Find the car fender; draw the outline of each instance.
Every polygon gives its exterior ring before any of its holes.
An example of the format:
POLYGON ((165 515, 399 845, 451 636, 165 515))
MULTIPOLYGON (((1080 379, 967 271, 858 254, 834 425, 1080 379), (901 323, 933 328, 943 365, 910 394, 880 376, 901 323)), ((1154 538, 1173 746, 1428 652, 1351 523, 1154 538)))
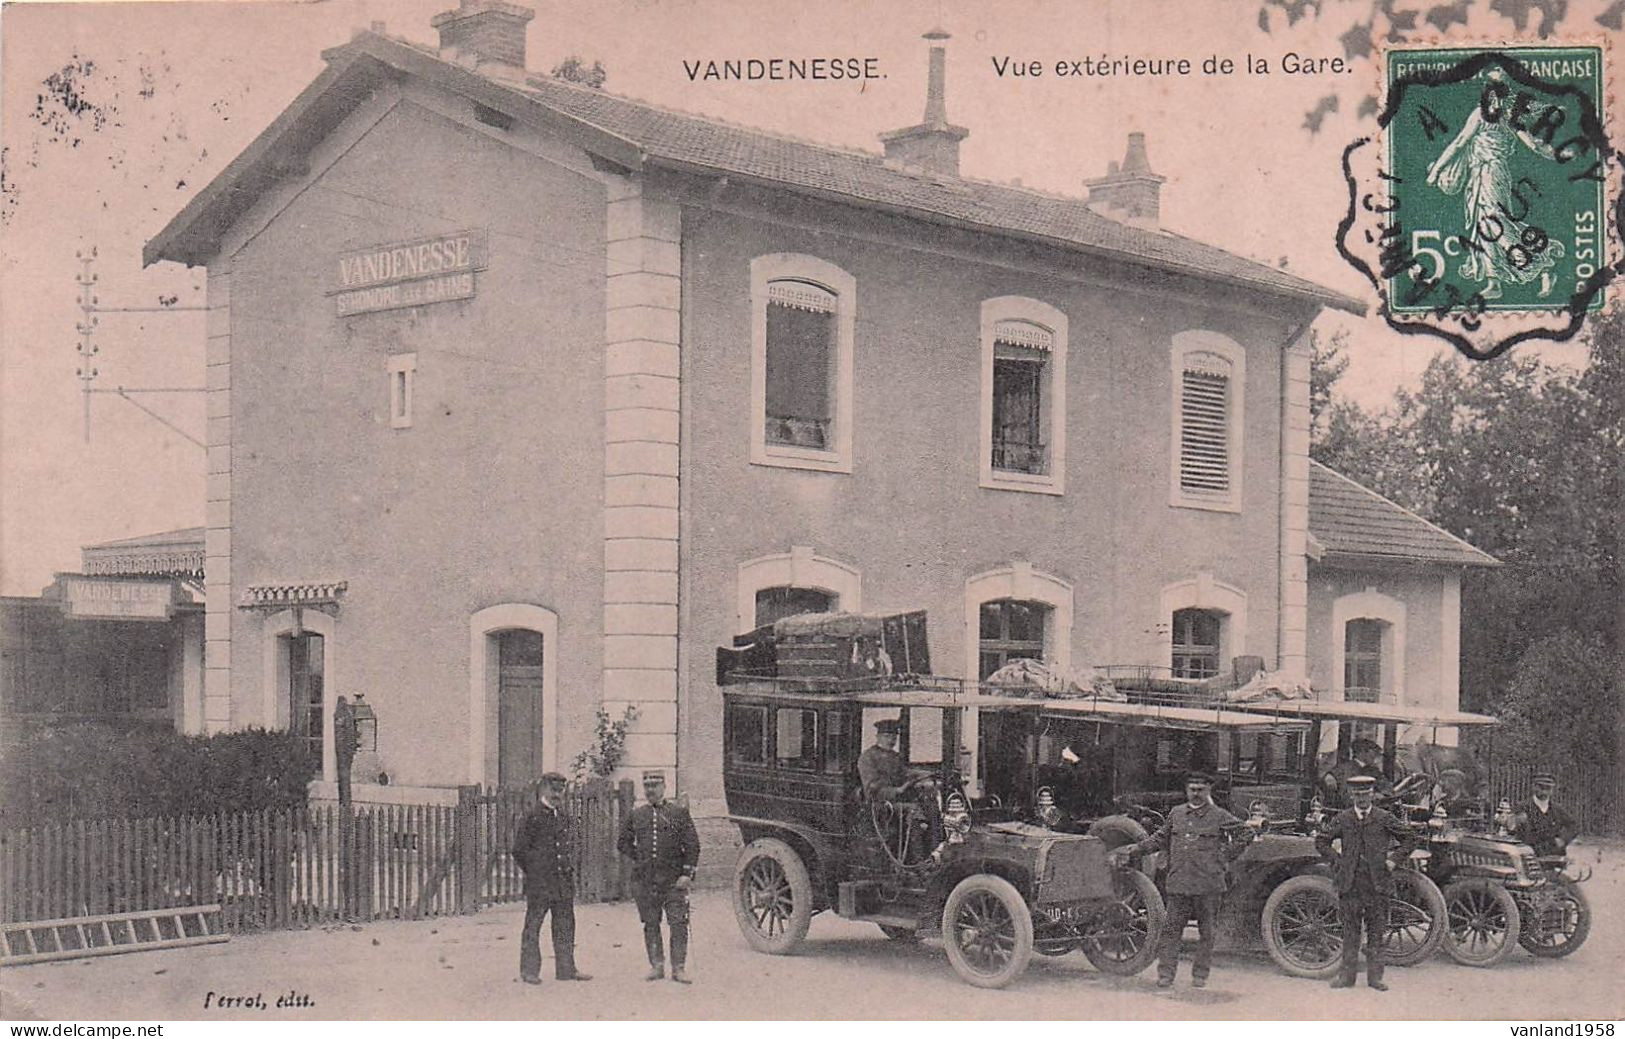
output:
POLYGON ((833 865, 838 857, 837 846, 843 835, 824 833, 804 825, 754 817, 731 815, 727 819, 738 826, 745 844, 763 837, 773 837, 784 841, 797 851, 813 880, 816 891, 822 891, 829 881, 825 871, 833 865))

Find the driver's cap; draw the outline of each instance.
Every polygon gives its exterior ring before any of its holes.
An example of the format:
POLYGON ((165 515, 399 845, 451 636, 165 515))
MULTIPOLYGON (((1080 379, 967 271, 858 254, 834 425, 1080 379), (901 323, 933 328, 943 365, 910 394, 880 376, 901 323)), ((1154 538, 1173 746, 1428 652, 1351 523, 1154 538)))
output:
POLYGON ((877 733, 899 733, 901 726, 901 722, 896 719, 882 719, 874 722, 874 727, 877 733))
POLYGON ((1375 777, 1364 775, 1358 775, 1349 778, 1346 782, 1349 788, 1353 791, 1373 791, 1377 782, 1375 777))

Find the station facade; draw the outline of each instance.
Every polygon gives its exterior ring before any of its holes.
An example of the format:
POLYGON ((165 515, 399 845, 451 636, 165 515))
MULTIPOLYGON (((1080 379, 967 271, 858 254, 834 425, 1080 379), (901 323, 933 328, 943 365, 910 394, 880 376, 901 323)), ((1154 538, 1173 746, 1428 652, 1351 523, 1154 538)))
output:
POLYGON ((206 727, 285 726, 323 740, 325 786, 335 780, 330 718, 335 696, 361 692, 379 715, 377 755, 355 787, 361 801, 449 796, 459 783, 517 783, 569 763, 591 741, 597 712, 636 707, 624 768, 668 768, 701 811, 720 811, 721 699, 714 681, 714 647, 775 617, 811 610, 928 610, 934 670, 976 678, 1015 656, 1040 656, 1062 667, 1134 663, 1201 677, 1243 655, 1352 693, 1454 703, 1460 571, 1492 559, 1308 460, 1309 324, 1324 307, 1360 310, 1358 301, 1158 227, 1159 177, 1138 134, 1082 199, 963 177, 957 151, 968 130, 947 121, 944 38, 932 33, 924 119, 883 136, 881 153, 824 147, 663 109, 524 71, 527 7, 471 0, 438 18, 438 50, 369 31, 326 53, 327 70, 148 245, 147 258, 207 267, 209 292, 206 727))

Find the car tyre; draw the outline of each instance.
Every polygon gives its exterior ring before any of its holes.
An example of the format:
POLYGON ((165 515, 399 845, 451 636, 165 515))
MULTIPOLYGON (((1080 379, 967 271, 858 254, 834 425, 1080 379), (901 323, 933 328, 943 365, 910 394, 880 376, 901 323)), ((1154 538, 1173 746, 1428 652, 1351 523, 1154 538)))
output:
POLYGON ((1388 926, 1381 955, 1384 964, 1406 967, 1417 965, 1432 957, 1443 943, 1447 929, 1447 910, 1443 894, 1430 878, 1413 869, 1398 869, 1392 875, 1397 887, 1390 905, 1388 926))
POLYGON ((1144 840, 1148 835, 1146 830, 1140 823, 1126 815, 1113 815, 1098 819, 1090 823, 1086 835, 1102 839, 1108 851, 1144 840))
POLYGON ((1519 943, 1521 915, 1513 896, 1499 883, 1484 878, 1472 878, 1448 883, 1443 890, 1447 913, 1447 924, 1444 947, 1448 955, 1458 963, 1476 967, 1490 967, 1502 962, 1519 943))
POLYGON ((1575 952, 1588 938, 1591 924, 1591 910, 1587 899, 1577 883, 1566 878, 1560 878, 1555 881, 1560 907, 1549 907, 1546 912, 1562 911, 1562 920, 1553 926, 1546 920, 1537 921, 1524 916, 1518 942, 1532 955, 1541 958, 1560 958, 1575 952))
POLYGON ((1032 954, 1034 942, 1032 917, 1024 899, 1014 886, 1004 879, 993 874, 973 874, 960 881, 946 900, 942 917, 942 937, 950 962, 962 980, 976 987, 1003 988, 1025 972, 1032 954))
POLYGON ((1262 939, 1271 957, 1288 975, 1312 979, 1328 979, 1339 970, 1343 940, 1338 896, 1331 879, 1318 874, 1301 874, 1288 878, 1273 890, 1265 903, 1260 922, 1262 939))
POLYGON ((1138 870, 1122 870, 1117 873, 1114 883, 1120 894, 1119 901, 1109 909, 1110 915, 1103 925, 1087 931, 1082 946, 1085 956, 1098 971, 1117 976, 1134 976, 1155 962, 1160 935, 1168 924, 1165 904, 1153 881, 1138 870))
POLYGON ((813 890, 809 873, 799 854, 784 841, 773 838, 760 838, 743 847, 736 862, 734 892, 734 907, 737 921, 746 940, 757 951, 777 956, 792 953, 806 936, 812 915, 813 890))

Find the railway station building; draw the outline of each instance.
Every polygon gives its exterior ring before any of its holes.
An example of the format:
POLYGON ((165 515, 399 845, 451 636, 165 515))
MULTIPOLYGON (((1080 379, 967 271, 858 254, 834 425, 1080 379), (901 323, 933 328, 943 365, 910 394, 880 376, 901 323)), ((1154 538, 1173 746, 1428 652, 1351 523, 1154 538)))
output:
POLYGON ((637 707, 625 769, 667 768, 701 813, 721 811, 721 711, 713 648, 776 617, 814 610, 927 610, 936 673, 978 678, 1012 657, 1040 656, 1062 667, 1140 663, 1199 677, 1245 655, 1347 694, 1456 702, 1460 573, 1492 559, 1309 460, 1309 324, 1325 308, 1361 311, 1361 302, 1159 226, 1160 177, 1140 134, 1100 155, 1085 195, 1058 196, 964 176, 958 151, 969 130, 948 120, 944 39, 931 35, 924 116, 865 151, 823 146, 638 102, 525 70, 530 9, 500 0, 467 0, 437 18, 438 49, 368 30, 326 53, 326 70, 147 246, 146 259, 207 267, 209 404, 204 727, 285 726, 323 741, 325 791, 335 780, 330 717, 336 695, 363 693, 379 715, 376 775, 357 776, 357 800, 449 798, 459 783, 517 783, 568 764, 591 740, 597 711, 637 707))

